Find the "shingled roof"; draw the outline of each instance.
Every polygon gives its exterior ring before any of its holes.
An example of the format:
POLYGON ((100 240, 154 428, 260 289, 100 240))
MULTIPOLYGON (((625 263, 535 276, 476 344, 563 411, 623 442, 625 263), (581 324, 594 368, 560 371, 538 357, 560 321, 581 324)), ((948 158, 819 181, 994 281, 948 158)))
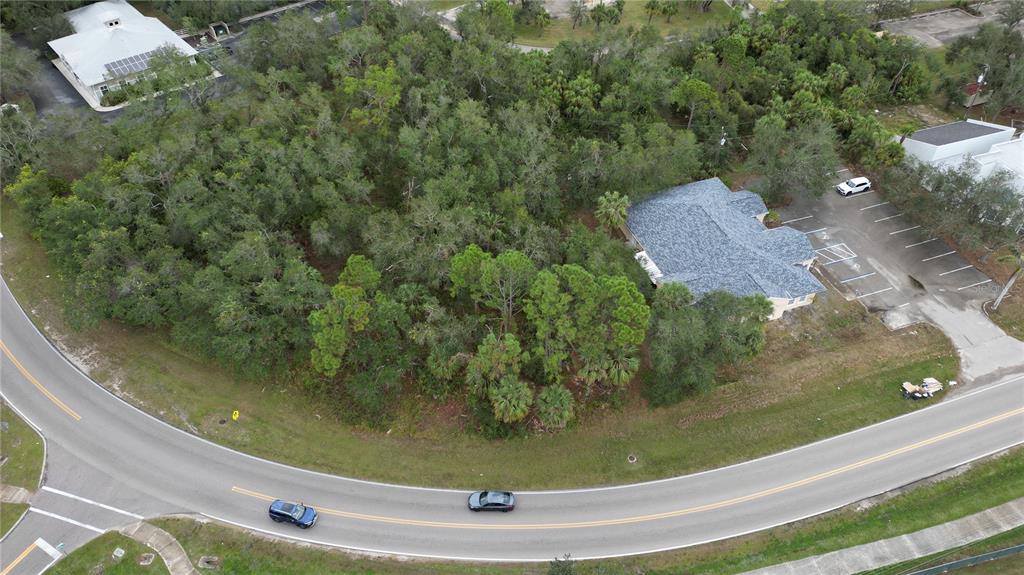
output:
POLYGON ((629 209, 627 227, 662 274, 657 283, 678 282, 686 284, 697 299, 712 291, 728 291, 740 297, 760 293, 768 297, 790 299, 824 291, 824 287, 801 263, 814 258, 813 248, 805 235, 789 227, 768 229, 755 217, 768 211, 760 197, 748 191, 733 192, 717 177, 673 188, 645 200, 629 209))

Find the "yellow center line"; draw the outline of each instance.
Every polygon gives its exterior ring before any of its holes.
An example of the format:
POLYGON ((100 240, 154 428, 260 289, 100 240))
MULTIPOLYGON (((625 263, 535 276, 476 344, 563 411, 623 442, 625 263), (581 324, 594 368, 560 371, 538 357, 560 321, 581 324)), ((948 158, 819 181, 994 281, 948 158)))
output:
MULTIPOLYGON (((1024 413, 1024 406, 969 425, 875 456, 789 483, 735 498, 698 506, 652 514, 612 519, 559 523, 535 524, 480 524, 408 519, 375 515, 312 506, 320 512, 346 518, 401 525, 460 529, 517 530, 562 529, 622 525, 675 517, 723 508, 762 498, 816 482, 875 463, 982 428, 1024 413)), ((265 501, 274 501, 275 497, 233 485, 230 491, 265 501)))
MULTIPOLYGON (((0 348, 25 378, 37 388, 58 407, 71 417, 77 421, 82 420, 80 416, 48 390, 23 366, 13 354, 2 340, 0 340, 0 348)), ((1 572, 0 575, 5 575, 1 572)))
POLYGON ((7 575, 27 556, 36 548, 36 543, 34 542, 28 546, 16 559, 0 572, 0 575, 7 575))

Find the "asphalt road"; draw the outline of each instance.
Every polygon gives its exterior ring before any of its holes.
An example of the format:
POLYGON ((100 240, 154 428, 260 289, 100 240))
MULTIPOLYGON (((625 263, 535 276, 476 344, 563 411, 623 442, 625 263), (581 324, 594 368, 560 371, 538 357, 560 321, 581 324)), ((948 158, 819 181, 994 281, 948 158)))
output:
POLYGON ((104 530, 166 513, 197 512, 221 521, 285 537, 332 546, 399 555, 490 561, 546 561, 570 552, 574 558, 610 557, 676 548, 739 535, 822 513, 1024 442, 1024 366, 992 384, 912 414, 797 449, 745 463, 688 476, 619 487, 553 492, 521 492, 516 510, 508 514, 473 514, 466 509, 466 492, 379 484, 300 470, 225 449, 163 423, 117 399, 64 360, 35 329, 3 283, 0 293, 1 395, 46 436, 48 452, 45 487, 33 501, 33 510, 2 544, 2 574, 35 573, 53 557, 36 540, 46 534, 44 544, 53 546, 59 538, 66 552, 104 530), (308 531, 271 522, 266 515, 267 502, 275 496, 303 501, 320 509, 320 522, 308 531), (46 535, 47 529, 60 528, 63 533, 46 535))

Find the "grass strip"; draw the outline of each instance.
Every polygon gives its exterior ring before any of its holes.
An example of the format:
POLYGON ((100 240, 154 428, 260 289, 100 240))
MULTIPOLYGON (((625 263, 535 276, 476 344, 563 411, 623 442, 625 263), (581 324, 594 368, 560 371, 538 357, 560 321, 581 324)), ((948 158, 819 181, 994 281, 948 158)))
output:
POLYGON ((48 573, 52 575, 74 575, 91 574, 114 575, 167 575, 168 571, 161 558, 157 554, 150 565, 140 565, 139 560, 144 553, 155 553, 146 546, 117 532, 109 532, 98 537, 57 562, 48 573), (114 557, 113 553, 117 547, 125 551, 121 558, 114 557))
MULTIPOLYGON (((956 477, 921 485, 860 511, 851 507, 808 520, 747 536, 676 551, 617 560, 581 562, 574 565, 577 575, 625 575, 732 574, 913 532, 970 515, 1020 497, 1024 490, 1024 450, 1018 450, 977 463, 956 477)), ((504 575, 548 573, 548 565, 526 564, 521 565, 446 563, 355 557, 333 549, 327 551, 251 535, 233 527, 176 518, 153 521, 156 525, 174 535, 194 561, 203 555, 216 555, 222 560, 221 572, 232 574, 298 575, 308 573, 353 574, 436 574, 441 575, 486 574, 504 575)), ((991 539, 993 545, 1001 544, 1000 535, 991 539)))
POLYGON ((21 487, 34 492, 38 487, 44 458, 44 450, 42 438, 11 409, 0 401, 0 459, 4 460, 0 472, 3 484, 21 487))
POLYGON ((392 430, 369 430, 347 425, 337 407, 310 398, 299 385, 285 381, 244 381, 175 346, 164 331, 130 328, 107 320, 86 331, 73 331, 63 316, 63 284, 39 243, 32 238, 21 214, 12 202, 3 202, 2 262, 4 278, 35 323, 94 379, 146 411, 195 434, 241 451, 294 465, 355 477, 397 483, 468 488, 497 483, 512 489, 537 489, 602 485, 648 480, 721 466, 783 450, 900 415, 930 404, 899 399, 898 383, 928 376, 951 380, 959 369, 951 344, 937 330, 922 325, 891 334, 860 306, 830 293, 820 294, 817 302, 769 325, 769 344, 760 357, 730 376, 733 382, 666 408, 648 409, 634 387, 619 406, 606 406, 581 415, 581 421, 558 434, 534 434, 502 441, 488 441, 465 427, 460 406, 438 405, 425 398, 408 398, 392 430), (310 414, 299 427, 280 415, 282 402, 293 412, 310 414), (237 422, 230 420, 235 409, 242 415, 237 422))
POLYGON ((18 521, 27 510, 29 506, 28 504, 4 503, 0 503, 0 538, 4 537, 7 533, 18 521))

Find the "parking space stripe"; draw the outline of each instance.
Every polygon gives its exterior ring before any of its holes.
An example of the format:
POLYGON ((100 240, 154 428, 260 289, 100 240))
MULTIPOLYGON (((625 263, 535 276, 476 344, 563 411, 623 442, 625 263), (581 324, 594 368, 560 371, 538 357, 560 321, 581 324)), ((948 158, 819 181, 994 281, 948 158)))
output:
POLYGON ((888 233, 890 234, 888 235, 894 235, 917 229, 921 227, 920 225, 919 225, 888 233))
POLYGON ((876 275, 876 272, 872 272, 864 274, 855 277, 840 281, 841 284, 844 284, 861 279, 862 279, 876 275))
POLYGON ((808 235, 824 231, 828 229, 826 226, 822 228, 810 231, 804 232, 803 231, 804 235, 808 235))
POLYGON ((781 222, 782 224, 786 224, 811 218, 815 217, 812 215, 802 217, 788 220, 781 222))
POLYGON ((828 262, 823 265, 827 266, 847 261, 853 259, 854 259, 858 256, 852 256, 845 258, 828 262))
POLYGON ((951 251, 938 255, 922 259, 921 261, 924 262, 930 261, 939 258, 947 256, 956 253, 955 250, 951 251))
POLYGON ((993 281, 990 279, 986 279, 986 280, 958 288, 957 287, 957 291, 959 291, 973 287, 974 287, 990 283, 993 281))
POLYGON ((945 272, 939 274, 940 277, 943 276, 950 274, 968 269, 970 269, 974 267, 973 265, 969 265, 945 272))
POLYGON ((879 203, 860 208, 860 211, 862 211, 870 209, 881 206, 890 204, 890 202, 888 201, 887 201, 879 203))
POLYGON ((77 500, 89 504, 117 513, 141 520, 145 519, 144 516, 121 509, 73 494, 49 487, 50 486, 43 486, 41 490, 77 500))
POLYGON ((894 289, 893 287, 889 287, 866 294, 861 295, 856 297, 855 299, 860 299, 881 293, 889 291, 894 289))
POLYGON ((51 512, 45 511, 35 507, 29 507, 28 511, 43 515, 83 528, 100 534, 104 534, 104 530, 91 525, 86 524, 51 512))
POLYGON ((899 213, 894 215, 886 217, 885 217, 875 220, 875 223, 885 221, 899 217, 903 216, 905 214, 903 213, 899 213))
POLYGON ((934 241, 935 241, 939 238, 933 238, 919 242, 911 244, 905 246, 905 248, 909 248, 925 244, 934 241))

